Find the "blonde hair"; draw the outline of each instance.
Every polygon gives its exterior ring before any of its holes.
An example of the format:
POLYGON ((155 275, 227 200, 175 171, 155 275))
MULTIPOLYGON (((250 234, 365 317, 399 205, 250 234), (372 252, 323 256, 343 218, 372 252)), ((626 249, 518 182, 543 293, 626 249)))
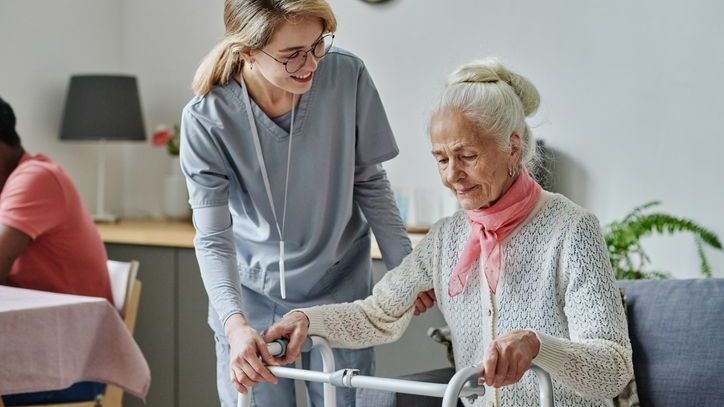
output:
POLYGON ((204 59, 198 68, 193 79, 192 88, 197 95, 206 95, 214 86, 228 83, 240 70, 243 65, 242 53, 261 49, 270 42, 275 31, 281 24, 291 18, 300 17, 315 17, 320 19, 325 32, 336 32, 336 19, 328 3, 324 0, 225 0, 224 13, 225 34, 223 38, 204 59))
POLYGON ((526 166, 532 173, 537 164, 538 158, 535 140, 525 119, 535 113, 540 103, 540 96, 534 85, 526 78, 506 68, 498 59, 490 57, 464 65, 450 75, 437 112, 447 109, 457 109, 483 132, 495 136, 502 149, 510 149, 510 136, 516 132, 521 138, 520 165, 526 166))

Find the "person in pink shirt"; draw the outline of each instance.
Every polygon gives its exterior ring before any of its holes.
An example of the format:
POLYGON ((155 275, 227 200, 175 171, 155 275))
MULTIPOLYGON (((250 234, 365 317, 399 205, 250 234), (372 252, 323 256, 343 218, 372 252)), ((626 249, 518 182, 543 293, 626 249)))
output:
MULTIPOLYGON (((42 155, 31 155, 24 150, 15 128, 16 120, 12 107, 0 98, 0 284, 38 290, 106 298, 112 305, 113 299, 106 263, 107 256, 103 242, 71 179, 57 163, 42 155)), ((1 396, 5 406, 85 401, 93 399, 104 390, 105 384, 93 382, 80 382, 62 390, 1 396)))
POLYGON ((57 163, 42 155, 31 155, 24 151, 15 128, 15 117, 11 107, 0 98, 0 284, 45 291, 107 298, 112 303, 112 294, 106 265, 107 255, 101 238, 71 179, 57 163))

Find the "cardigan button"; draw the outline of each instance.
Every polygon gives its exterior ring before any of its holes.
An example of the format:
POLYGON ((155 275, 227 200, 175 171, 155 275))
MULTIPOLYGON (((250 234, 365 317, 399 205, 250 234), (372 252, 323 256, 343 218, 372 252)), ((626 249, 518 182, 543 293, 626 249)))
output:
POLYGON ((488 316, 492 316, 492 310, 490 309, 488 309, 488 316))

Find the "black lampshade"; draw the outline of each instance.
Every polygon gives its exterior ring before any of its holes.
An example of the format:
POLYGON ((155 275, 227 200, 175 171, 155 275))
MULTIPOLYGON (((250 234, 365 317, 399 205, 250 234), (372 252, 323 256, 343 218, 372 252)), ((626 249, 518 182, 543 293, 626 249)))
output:
POLYGON ((131 76, 105 75, 77 75, 71 77, 66 100, 60 136, 60 140, 111 140, 144 141, 146 137, 136 78, 131 76))

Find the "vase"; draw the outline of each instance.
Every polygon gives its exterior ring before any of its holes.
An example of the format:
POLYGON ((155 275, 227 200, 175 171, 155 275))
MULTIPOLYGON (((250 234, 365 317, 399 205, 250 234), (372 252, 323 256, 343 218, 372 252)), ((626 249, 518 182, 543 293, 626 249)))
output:
POLYGON ((164 177, 163 190, 163 211, 164 215, 167 219, 180 220, 184 220, 190 218, 191 211, 188 201, 188 193, 184 176, 181 171, 178 157, 173 157, 168 171, 164 177))

